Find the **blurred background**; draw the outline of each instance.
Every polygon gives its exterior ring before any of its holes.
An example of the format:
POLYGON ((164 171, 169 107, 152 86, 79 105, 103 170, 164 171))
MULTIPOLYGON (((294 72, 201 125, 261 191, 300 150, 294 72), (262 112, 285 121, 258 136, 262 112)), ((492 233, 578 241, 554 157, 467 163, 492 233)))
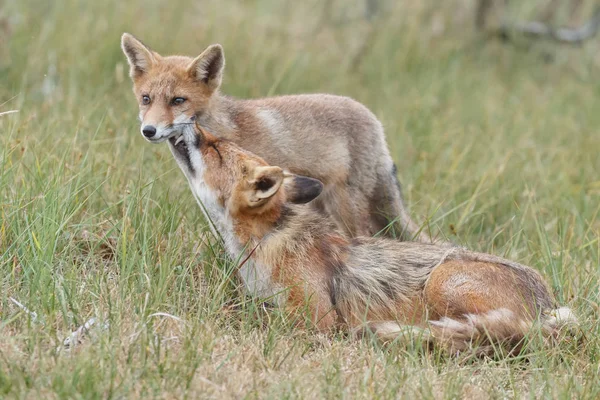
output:
MULTIPOLYGON (((235 268, 212 238, 182 175, 165 145, 149 145, 139 134, 138 111, 120 42, 122 32, 131 32, 160 54, 197 55, 211 43, 223 44, 227 60, 222 91, 229 95, 249 98, 297 93, 324 92, 350 96, 366 105, 382 120, 410 212, 431 233, 480 251, 489 251, 533 266, 544 274, 560 302, 569 304, 586 320, 597 313, 600 254, 600 91, 599 12, 592 0, 448 0, 444 1, 340 0, 277 1, 273 0, 128 0, 0 0, 0 317, 0 355, 0 394, 26 391, 58 397, 123 395, 149 384, 157 392, 195 386, 202 393, 219 393, 219 387, 203 377, 231 389, 237 399, 250 388, 267 389, 277 398, 284 393, 362 393, 366 399, 382 384, 393 398, 401 387, 411 395, 435 393, 431 386, 442 381, 449 398, 460 398, 472 380, 500 398, 536 393, 543 397, 599 396, 596 382, 598 342, 590 342, 586 351, 531 359, 531 370, 524 374, 519 364, 479 374, 404 354, 379 357, 371 347, 352 353, 354 347, 335 340, 333 355, 313 338, 289 338, 290 328, 263 330, 245 301, 221 272, 235 268), (56 358, 51 351, 91 316, 110 321, 110 336, 72 358, 56 358), (18 299, 45 323, 31 323, 10 298, 18 299), (172 319, 156 319, 159 311, 190 322, 186 331, 172 319), (255 354, 257 367, 246 367, 248 352, 255 354), (341 378, 346 361, 356 374, 341 378), (290 373, 300 382, 285 386, 290 373), (355 365, 377 365, 364 370, 355 365)), ((600 338, 596 321, 590 327, 600 338)))

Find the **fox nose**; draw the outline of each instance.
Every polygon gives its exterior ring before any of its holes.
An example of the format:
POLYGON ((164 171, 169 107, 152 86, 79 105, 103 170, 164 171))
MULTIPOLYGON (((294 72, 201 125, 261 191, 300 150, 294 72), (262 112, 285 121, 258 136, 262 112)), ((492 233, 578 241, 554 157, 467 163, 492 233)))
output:
POLYGON ((143 127, 142 131, 143 135, 147 138, 152 138, 156 133, 156 129, 155 127, 150 125, 147 125, 143 127))

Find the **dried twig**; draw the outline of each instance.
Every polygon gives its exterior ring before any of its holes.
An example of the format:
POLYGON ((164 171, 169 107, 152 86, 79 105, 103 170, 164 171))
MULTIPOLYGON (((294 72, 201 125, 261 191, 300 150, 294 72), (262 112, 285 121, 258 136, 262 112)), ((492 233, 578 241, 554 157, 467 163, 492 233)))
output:
POLYGON ((9 297, 9 300, 18 307, 24 312, 28 315, 30 316, 32 322, 37 322, 38 317, 37 313, 32 311, 24 305, 12 297, 9 297))
POLYGON ((109 328, 108 320, 98 326, 96 318, 90 318, 90 319, 64 339, 63 344, 57 348, 57 353, 64 348, 66 350, 70 350, 80 344, 81 344, 85 336, 89 334, 94 326, 96 330, 105 330, 109 328))
POLYGON ((600 28, 600 5, 595 10, 590 20, 580 27, 576 28, 555 28, 544 23, 536 21, 510 24, 503 26, 500 31, 501 37, 506 37, 511 33, 517 33, 536 38, 553 40, 561 43, 574 44, 579 44, 596 36, 600 28))
POLYGON ((9 110, 11 111, 0 112, 0 116, 1 116, 5 115, 19 112, 19 110, 9 110))

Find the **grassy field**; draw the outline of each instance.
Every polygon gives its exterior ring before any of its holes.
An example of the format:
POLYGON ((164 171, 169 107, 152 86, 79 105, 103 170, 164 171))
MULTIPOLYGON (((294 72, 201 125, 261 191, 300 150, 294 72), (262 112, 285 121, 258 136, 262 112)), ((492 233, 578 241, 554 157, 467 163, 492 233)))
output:
MULTIPOLYGON (((598 39, 578 48, 521 40, 515 45, 484 39, 472 29, 472 0, 405 2, 386 8, 371 22, 360 18, 362 2, 352 7, 336 0, 331 13, 324 12, 323 2, 229 1, 10 1, 0 2, 0 13, 10 25, 13 33, 0 38, 0 112, 19 109, 19 113, 0 115, 0 398, 431 398, 600 398, 600 345, 598 320, 600 269, 600 97, 598 39), (531 349, 527 356, 488 360, 454 357, 399 344, 390 346, 296 331, 283 314, 263 311, 260 304, 244 296, 231 275, 234 265, 211 236, 184 178, 166 147, 149 145, 138 132, 137 110, 119 41, 123 31, 134 33, 159 52, 197 55, 208 43, 222 43, 227 60, 223 92, 246 97, 308 92, 327 92, 351 96, 368 105, 383 122, 411 212, 433 232, 475 250, 490 252, 533 266, 544 274, 559 301, 577 310, 586 336, 581 344, 531 349), (65 350, 62 340, 93 316, 100 322, 78 345, 65 350), (23 304, 31 313, 16 305, 11 298, 23 304)), ((513 11, 526 17, 531 9, 513 11)))

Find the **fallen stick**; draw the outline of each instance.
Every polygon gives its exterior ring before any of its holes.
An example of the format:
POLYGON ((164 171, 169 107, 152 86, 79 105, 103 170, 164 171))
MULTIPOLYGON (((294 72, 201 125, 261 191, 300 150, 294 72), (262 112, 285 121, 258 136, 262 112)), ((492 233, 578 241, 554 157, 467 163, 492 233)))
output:
POLYGON ((67 338, 65 338, 62 346, 57 347, 57 353, 63 349, 68 351, 80 344, 81 344, 86 335, 90 334, 93 327, 96 326, 95 331, 103 330, 107 329, 109 325, 107 321, 98 326, 96 318, 93 317, 88 320, 76 330, 70 334, 67 338))
POLYGON ((18 307, 24 312, 28 315, 30 316, 32 322, 37 322, 37 317, 38 317, 37 313, 32 311, 13 297, 9 297, 9 300, 18 307))
POLYGON ((560 43, 571 44, 579 44, 596 36, 600 29, 600 6, 595 9, 591 19, 581 26, 576 28, 556 28, 541 22, 534 21, 528 22, 519 22, 511 24, 506 24, 499 30, 498 35, 506 39, 512 33, 520 34, 534 38, 553 40, 560 43))

